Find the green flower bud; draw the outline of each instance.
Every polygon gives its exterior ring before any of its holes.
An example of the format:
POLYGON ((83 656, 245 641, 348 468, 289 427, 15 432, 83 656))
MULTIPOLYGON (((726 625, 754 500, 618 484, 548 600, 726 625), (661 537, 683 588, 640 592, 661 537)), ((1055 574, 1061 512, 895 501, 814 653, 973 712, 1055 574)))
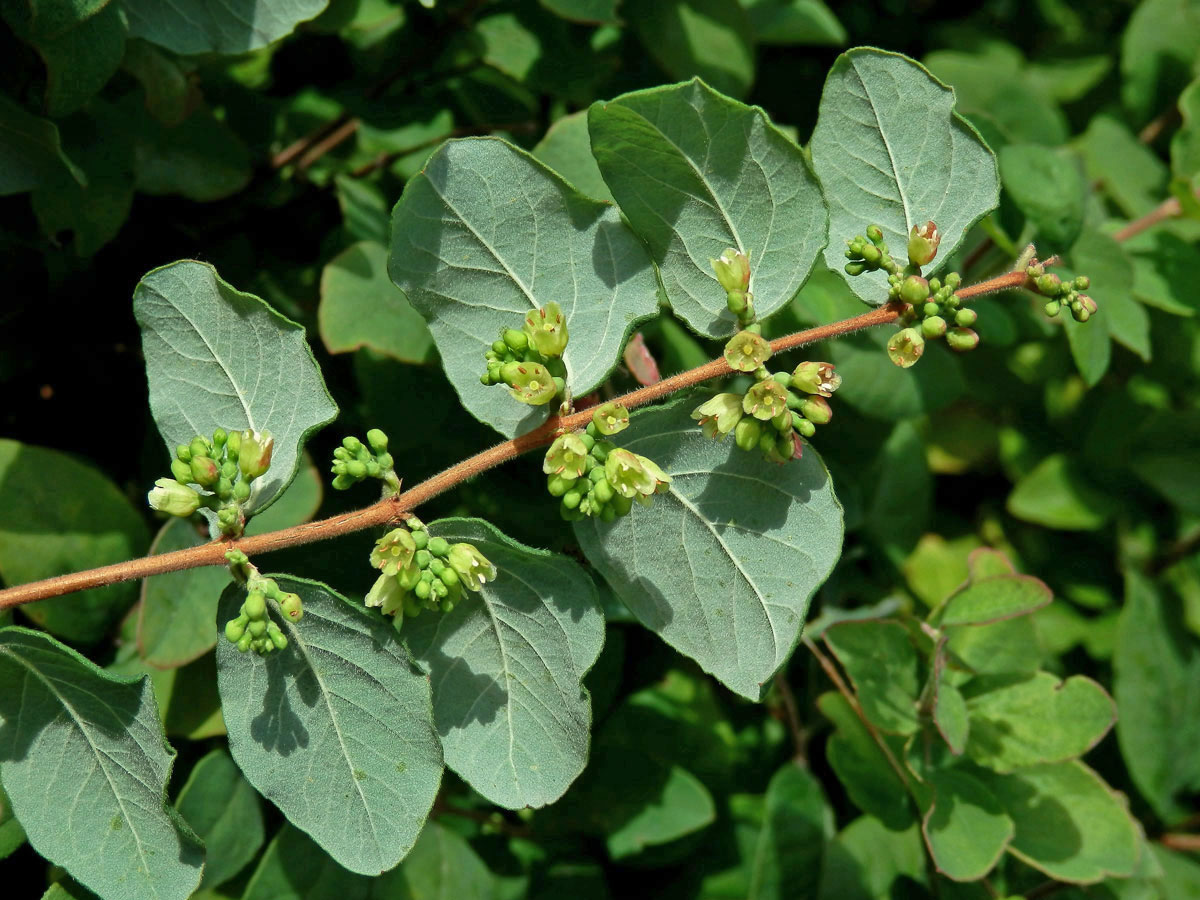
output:
POLYGON ((252 480, 259 477, 266 472, 270 465, 272 457, 274 444, 273 439, 269 431, 258 432, 248 430, 242 432, 238 463, 245 478, 252 480))
POLYGON ((502 340, 511 351, 519 353, 524 351, 528 348, 529 342, 528 336, 522 331, 510 328, 503 331, 502 340))
POLYGON ((563 494, 561 503, 562 507, 568 510, 576 510, 580 505, 584 498, 584 494, 578 489, 572 489, 563 494))
POLYGON ((279 600, 280 606, 283 613, 289 620, 295 622, 300 620, 303 616, 302 601, 298 594, 292 593, 285 593, 279 600))
POLYGON ((1073 282, 1073 287, 1078 291, 1087 290, 1090 286, 1090 278, 1082 275, 1075 278, 1073 282))
POLYGON ((727 248, 718 259, 710 259, 710 263, 722 288, 728 293, 748 290, 751 274, 748 254, 733 248, 727 248))
POLYGON ((557 303, 552 302, 539 309, 531 311, 526 315, 524 330, 530 344, 544 357, 558 357, 562 355, 568 343, 568 331, 561 309, 557 303))
POLYGON ((965 352, 973 349, 979 344, 979 337, 977 333, 971 329, 958 327, 949 330, 946 335, 947 343, 950 348, 958 352, 965 352))
POLYGON ((266 596, 260 591, 255 590, 250 592, 247 597, 242 606, 242 613, 250 620, 258 620, 266 617, 266 596))
POLYGON ((826 399, 819 396, 813 396, 805 400, 801 407, 800 411, 804 418, 816 425, 828 424, 832 417, 832 410, 826 399))
POLYGON ((1053 273, 1047 273, 1035 278, 1035 284, 1038 292, 1051 297, 1056 296, 1060 293, 1061 283, 1059 276, 1053 273))
POLYGON ((414 542, 418 550, 424 550, 428 547, 429 539, 429 535, 423 526, 417 525, 417 521, 414 516, 408 520, 414 542))
POLYGON ((560 497, 574 488, 577 479, 573 477, 568 477, 567 473, 555 473, 548 476, 547 483, 547 490, 553 496, 560 497))
POLYGON ((936 226, 931 220, 922 225, 913 226, 910 232, 907 250, 910 263, 916 266, 923 266, 929 264, 936 256, 941 239, 940 234, 936 226))
POLYGON ((288 641, 279 628, 273 622, 268 624, 267 636, 276 650, 283 651, 288 645, 288 641))
POLYGON ((712 397, 692 411, 691 417, 699 423, 707 437, 714 438, 722 437, 734 429, 743 416, 742 397, 732 393, 721 393, 712 397))
POLYGON ((190 465, 191 473, 191 481, 205 487, 212 487, 220 477, 220 467, 216 461, 209 457, 193 455, 190 465))
POLYGON ((882 260, 882 253, 880 249, 874 245, 868 244, 863 249, 861 254, 864 262, 868 268, 873 269, 877 268, 882 260))
POLYGON ((338 490, 346 490, 358 483, 356 478, 344 473, 339 473, 332 481, 332 486, 338 490))
POLYGON ((232 493, 234 500, 240 503, 244 503, 249 499, 251 492, 251 487, 246 481, 238 481, 233 487, 232 493))
POLYGON ((1080 294, 1077 299, 1082 308, 1090 315, 1095 314, 1098 310, 1097 304, 1095 302, 1090 296, 1080 294))
POLYGON ((875 224, 867 225, 866 232, 866 238, 876 245, 882 242, 884 238, 881 227, 875 224))
POLYGON ((429 570, 434 576, 439 576, 446 569, 446 563, 440 557, 435 557, 430 561, 429 570))
POLYGON ((226 443, 228 435, 224 429, 219 427, 213 432, 212 444, 218 450, 223 447, 226 443))
POLYGON ((924 338, 929 339, 936 339, 942 337, 946 332, 948 326, 944 318, 935 315, 924 319, 921 324, 921 332, 924 338))
POLYGON ((207 457, 209 454, 209 446, 207 442, 203 437, 197 436, 190 441, 189 448, 191 457, 207 457))
POLYGON ((924 303, 930 297, 930 290, 928 281, 919 275, 909 275, 902 283, 900 289, 900 296, 904 301, 915 305, 924 303))
POLYGON ((511 389, 512 396, 519 401, 531 405, 543 405, 550 402, 557 394, 557 386, 551 373, 540 363, 515 363, 504 369, 505 378, 511 389))
POLYGON ((459 586, 461 582, 455 570, 451 567, 445 567, 437 576, 447 588, 454 588, 459 586))
POLYGON ((492 354, 494 358, 502 354, 506 354, 508 351, 508 345, 502 340, 496 340, 491 346, 490 354, 492 354))
POLYGON ((186 463, 190 462, 191 456, 191 451, 189 446, 185 444, 181 444, 176 446, 176 459, 182 462, 186 463))
POLYGON ((629 411, 622 405, 612 402, 607 402, 596 408, 592 416, 592 422, 599 433, 608 436, 615 435, 629 426, 629 411))
POLYGON ((232 431, 227 435, 226 446, 226 458, 233 461, 237 461, 240 453, 241 441, 241 433, 238 431, 232 431))
POLYGON ((732 291, 727 294, 727 308, 736 316, 741 320, 753 318, 754 312, 752 294, 748 291, 732 291))
POLYGON ((1044 311, 1046 315, 1053 318, 1059 314, 1061 307, 1061 302, 1055 298, 1046 302, 1044 306, 1044 311))
POLYGON ((965 308, 957 311, 955 315, 955 324, 960 327, 969 327, 975 324, 978 318, 977 314, 973 309, 965 308))
POLYGON ((734 429, 735 442, 739 448, 749 451, 754 449, 762 433, 762 424, 757 418, 743 418, 734 429))
POLYGON ((497 574, 495 566, 480 553, 477 548, 468 543, 457 543, 450 547, 447 558, 450 567, 457 573, 463 586, 472 591, 478 591, 484 583, 494 580, 497 574))
POLYGON ((368 431, 366 436, 368 443, 373 451, 378 455, 386 453, 388 449, 388 437, 382 430, 375 428, 368 431))
POLYGON ((395 577, 401 588, 407 591, 412 589, 421 578, 421 570, 415 562, 410 562, 408 566, 400 570, 395 577))
POLYGON ((844 265, 844 272, 853 277, 860 275, 866 270, 866 266, 861 262, 850 262, 844 265))
POLYGON ((606 504, 610 502, 615 495, 614 489, 607 479, 602 477, 593 484, 592 495, 593 499, 601 504, 606 504))
POLYGON ((428 549, 432 556, 444 558, 447 556, 451 549, 450 545, 446 539, 439 537, 431 537, 428 544, 428 549))
POLYGON ((413 589, 413 593, 419 600, 423 601, 428 600, 431 594, 430 583, 429 581, 422 580, 417 583, 413 589))
POLYGON ((788 392, 772 378, 757 383, 748 390, 742 402, 744 412, 764 421, 769 421, 787 408, 788 392))
POLYGON ((393 576, 411 563, 417 550, 415 542, 410 532, 404 528, 396 528, 386 534, 377 541, 370 554, 371 565, 379 569, 386 575, 393 576))
POLYGON ((643 463, 643 458, 625 449, 618 448, 610 452, 605 463, 605 477, 615 491, 623 496, 631 498, 638 494, 648 495, 654 493, 658 481, 643 463))
POLYGON ((236 644, 242 637, 245 633, 248 620, 241 616, 227 622, 225 628, 225 635, 228 641, 236 644))
POLYGON ((899 331, 890 338, 887 345, 887 353, 892 362, 903 368, 911 367, 923 355, 925 342, 923 336, 917 329, 910 327, 899 331))
POLYGON ((414 561, 421 570, 427 570, 433 558, 433 554, 427 549, 417 550, 417 552, 414 557, 414 561))
POLYGON ((201 497, 194 489, 173 479, 162 478, 155 481, 155 486, 147 495, 148 504, 155 510, 179 517, 191 516, 201 506, 201 497))
POLYGON ((834 365, 824 362, 806 361, 800 363, 793 371, 791 377, 791 384, 795 388, 809 394, 816 394, 823 397, 830 397, 840 386, 842 382, 841 376, 836 374, 834 365))
POLYGON ((771 355, 770 347, 767 341, 759 335, 744 329, 731 338, 727 343, 724 350, 724 358, 732 369, 743 372, 752 372, 759 368, 771 355))
POLYGON ((244 653, 250 651, 252 640, 252 636, 248 633, 243 633, 236 643, 236 647, 238 651, 244 653))
POLYGON ((559 435, 551 445, 544 459, 543 472, 550 475, 562 475, 571 480, 582 476, 585 472, 588 449, 579 435, 574 433, 559 435))
POLYGON ((171 472, 175 479, 182 484, 186 484, 192 482, 192 473, 190 464, 179 459, 172 459, 170 466, 171 472))
POLYGON ((811 438, 815 433, 816 427, 814 423, 806 418, 801 417, 797 414, 793 414, 793 426, 800 435, 806 438, 811 438))

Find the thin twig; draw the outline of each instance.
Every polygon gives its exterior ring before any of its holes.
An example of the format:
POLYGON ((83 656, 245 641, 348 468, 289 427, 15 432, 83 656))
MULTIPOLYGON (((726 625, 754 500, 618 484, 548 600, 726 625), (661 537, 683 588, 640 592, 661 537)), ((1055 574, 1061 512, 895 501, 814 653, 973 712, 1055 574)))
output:
POLYGON ((801 722, 797 703, 794 695, 783 671, 778 671, 774 677, 774 684, 780 696, 783 713, 783 718, 792 740, 794 749, 793 759, 800 763, 807 763, 807 741, 805 731, 801 722))
POLYGON ((1173 833, 1169 832, 1161 835, 1157 840, 1165 847, 1175 850, 1186 852, 1200 852, 1200 834, 1188 833, 1173 833))
POLYGON ((1200 528, 1172 543, 1161 555, 1151 559, 1146 568, 1149 575, 1156 576, 1167 570, 1200 550, 1200 528))
POLYGON ((1113 239, 1120 243, 1127 240, 1155 225, 1165 220, 1179 215, 1181 211, 1180 201, 1174 196, 1164 201, 1157 207, 1139 218, 1129 223, 1112 235, 1113 239))

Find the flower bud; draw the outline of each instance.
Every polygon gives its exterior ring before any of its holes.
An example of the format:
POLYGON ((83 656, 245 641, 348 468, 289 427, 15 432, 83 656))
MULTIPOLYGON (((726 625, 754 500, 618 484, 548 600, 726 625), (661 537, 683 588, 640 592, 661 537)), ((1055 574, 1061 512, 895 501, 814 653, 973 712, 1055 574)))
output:
POLYGON ((727 294, 727 309, 740 319, 745 319, 752 318, 754 314, 752 294, 748 291, 732 291, 727 294))
POLYGON ((192 474, 190 464, 177 458, 171 461, 170 467, 173 477, 182 484, 186 484, 192 482, 192 474))
POLYGON ((979 336, 973 329, 957 327, 949 330, 946 335, 947 344, 953 350, 957 352, 965 352, 973 349, 979 344, 979 336))
POLYGON ((735 441, 738 447, 744 450, 753 450, 757 445, 762 433, 762 424, 757 418, 743 418, 735 428, 734 435, 735 441))
POLYGON ((908 368, 915 364, 924 352, 925 341, 923 335, 915 328, 909 327, 900 330, 889 339, 887 346, 887 354, 894 364, 903 368, 908 368))
POLYGON ((526 315, 524 330, 530 344, 545 358, 558 357, 562 355, 568 343, 568 331, 561 309, 556 302, 552 302, 539 309, 531 311, 526 315))
POLYGON ((819 396, 814 396, 806 399, 801 406, 800 411, 804 418, 816 425, 824 425, 831 421, 832 415, 832 410, 826 399, 819 396))
POLYGON ((228 621, 225 627, 225 635, 228 641, 236 644, 242 637, 245 633, 248 621, 243 615, 228 621))
POLYGON ((771 355, 770 347, 767 341, 760 335, 744 329, 732 337, 727 343, 724 350, 724 358, 732 369, 743 372, 752 372, 759 368, 771 355))
POLYGON ((586 460, 588 456, 588 449, 578 434, 570 433, 561 435, 554 440, 545 457, 543 465, 543 472, 550 475, 563 475, 570 479, 582 477, 586 468, 586 460))
POLYGON ((174 516, 183 517, 192 515, 201 506, 201 497, 194 489, 173 479, 163 478, 155 482, 155 486, 146 497, 151 508, 174 516))
POLYGON ((866 238, 876 245, 883 241, 884 237, 881 227, 875 224, 867 225, 866 232, 866 238))
POLYGON ((242 606, 242 613, 250 620, 256 620, 266 618, 266 596, 260 591, 255 590, 250 592, 247 597, 242 606))
POLYGON ((774 418, 787 408, 788 392, 774 379, 769 378, 757 383, 748 390, 742 402, 744 412, 763 421, 768 421, 774 418))
POLYGON ((226 444, 226 458, 236 462, 240 453, 241 441, 241 432, 237 431, 232 431, 227 435, 226 444))
POLYGON ((816 394, 823 397, 830 397, 840 386, 842 382, 841 376, 836 374, 834 365, 824 362, 806 361, 800 363, 793 371, 791 377, 791 384, 795 388, 809 394, 816 394))
POLYGON ((936 256, 941 238, 935 223, 929 221, 922 225, 913 226, 910 232, 907 251, 910 263, 916 266, 923 266, 929 264, 936 256))
POLYGON ((524 352, 528 348, 529 342, 528 337, 523 331, 510 328, 503 331, 502 338, 504 344, 512 351, 518 353, 524 352))
POLYGON ((296 593, 284 593, 279 601, 283 614, 291 621, 299 621, 303 616, 303 611, 301 598, 296 593))
POLYGON ((978 317, 974 309, 965 308, 957 311, 955 315, 955 324, 960 327, 966 328, 975 324, 978 317))
POLYGON ((1090 286, 1090 278, 1086 276, 1076 276, 1073 282, 1073 287, 1078 291, 1087 290, 1090 286))
POLYGON ((375 454, 380 455, 386 453, 388 449, 388 437, 382 430, 375 428, 369 430, 366 435, 368 443, 375 454))
POLYGON ((206 457, 209 453, 209 447, 207 441, 202 437, 198 436, 193 438, 189 445, 190 454, 193 458, 199 456, 206 457))
POLYGON ((1091 315, 1096 313, 1098 309, 1097 305, 1093 299, 1089 296, 1080 294, 1077 299, 1082 309, 1091 315))
POLYGON ((699 422, 706 436, 713 438, 727 434, 735 428, 743 416, 742 397, 732 393, 722 393, 714 396, 693 410, 691 417, 699 422))
POLYGON ((192 476, 190 480, 204 487, 212 487, 220 477, 220 468, 216 461, 209 457, 193 455, 190 466, 192 476))
POLYGON ((726 293, 743 292, 748 289, 751 275, 748 255, 733 248, 729 248, 724 251, 719 259, 709 259, 718 281, 726 293))
POLYGON ((1048 296, 1058 296, 1061 286, 1061 280, 1057 274, 1051 273, 1046 273, 1035 279, 1035 285, 1039 293, 1048 296))
POLYGON ((930 297, 930 287, 928 281, 919 275, 909 275, 902 283, 900 289, 900 297, 905 301, 915 305, 924 303, 930 297))
POLYGON ((273 438, 269 431, 260 432, 247 430, 242 432, 240 444, 238 463, 245 478, 252 480, 264 474, 270 466, 274 445, 273 438))
POLYGON ((1046 302, 1044 306, 1044 311, 1046 315, 1052 318, 1057 316, 1059 314, 1061 307, 1061 302, 1055 298, 1046 302))
POLYGON ((483 584, 496 578, 497 572, 496 567, 473 545, 466 543, 457 543, 450 547, 447 556, 448 564, 458 575, 461 580, 462 586, 472 591, 479 591, 483 584))
MULTIPOLYGON (((448 554, 450 550, 450 545, 445 538, 437 537, 431 537, 428 543, 427 547, 432 556, 445 558, 448 554)), ((431 564, 436 560, 431 560, 431 564)))
POLYGON ((507 365, 502 371, 510 387, 512 396, 519 401, 531 405, 543 405, 550 402, 558 392, 553 376, 542 364, 525 362, 511 365, 511 370, 507 365))
POLYGON ((628 427, 629 421, 629 412, 624 406, 611 402, 600 405, 593 413, 592 421, 598 431, 603 435, 610 436, 618 433, 628 427))

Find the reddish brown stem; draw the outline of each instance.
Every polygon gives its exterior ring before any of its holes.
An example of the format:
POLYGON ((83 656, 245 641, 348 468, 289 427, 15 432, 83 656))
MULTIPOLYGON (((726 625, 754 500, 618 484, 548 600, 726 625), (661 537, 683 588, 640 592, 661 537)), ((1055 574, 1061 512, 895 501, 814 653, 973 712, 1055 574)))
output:
POLYGON ((1164 201, 1157 207, 1141 217, 1131 222, 1113 234, 1113 239, 1119 242, 1127 240, 1155 225, 1165 220, 1179 215, 1181 211, 1180 201, 1174 196, 1164 201))

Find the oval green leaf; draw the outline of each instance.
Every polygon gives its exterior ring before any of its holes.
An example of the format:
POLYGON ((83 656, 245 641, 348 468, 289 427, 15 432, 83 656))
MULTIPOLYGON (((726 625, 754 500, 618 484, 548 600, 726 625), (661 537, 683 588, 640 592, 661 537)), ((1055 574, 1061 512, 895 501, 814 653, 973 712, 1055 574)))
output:
POLYGON ((669 491, 612 524, 586 520, 574 524, 583 552, 642 623, 743 697, 760 700, 765 685, 790 655, 800 633, 812 594, 828 575, 840 554, 843 533, 842 512, 823 462, 810 446, 801 458, 779 467, 731 445, 706 439, 689 415, 694 398, 636 414, 620 445, 654 460, 672 479, 669 491))
POLYGON ((177 810, 205 842, 205 867, 201 887, 211 888, 221 884, 236 874, 256 856, 264 841, 263 818, 259 796, 246 781, 229 755, 222 749, 215 749, 199 760, 192 770, 176 802, 177 810))
POLYGON ((955 881, 973 881, 984 877, 996 864, 1014 834, 1014 824, 990 790, 976 778, 958 768, 933 771, 928 781, 933 791, 933 801, 923 820, 922 829, 931 856, 939 872, 955 881))
POLYGON ((217 4, 204 0, 174 0, 170 4, 156 0, 122 0, 121 7, 128 18, 130 35, 143 38, 181 55, 212 53, 237 54, 263 47, 289 34, 302 22, 312 19, 325 10, 330 0, 225 0, 217 4))

